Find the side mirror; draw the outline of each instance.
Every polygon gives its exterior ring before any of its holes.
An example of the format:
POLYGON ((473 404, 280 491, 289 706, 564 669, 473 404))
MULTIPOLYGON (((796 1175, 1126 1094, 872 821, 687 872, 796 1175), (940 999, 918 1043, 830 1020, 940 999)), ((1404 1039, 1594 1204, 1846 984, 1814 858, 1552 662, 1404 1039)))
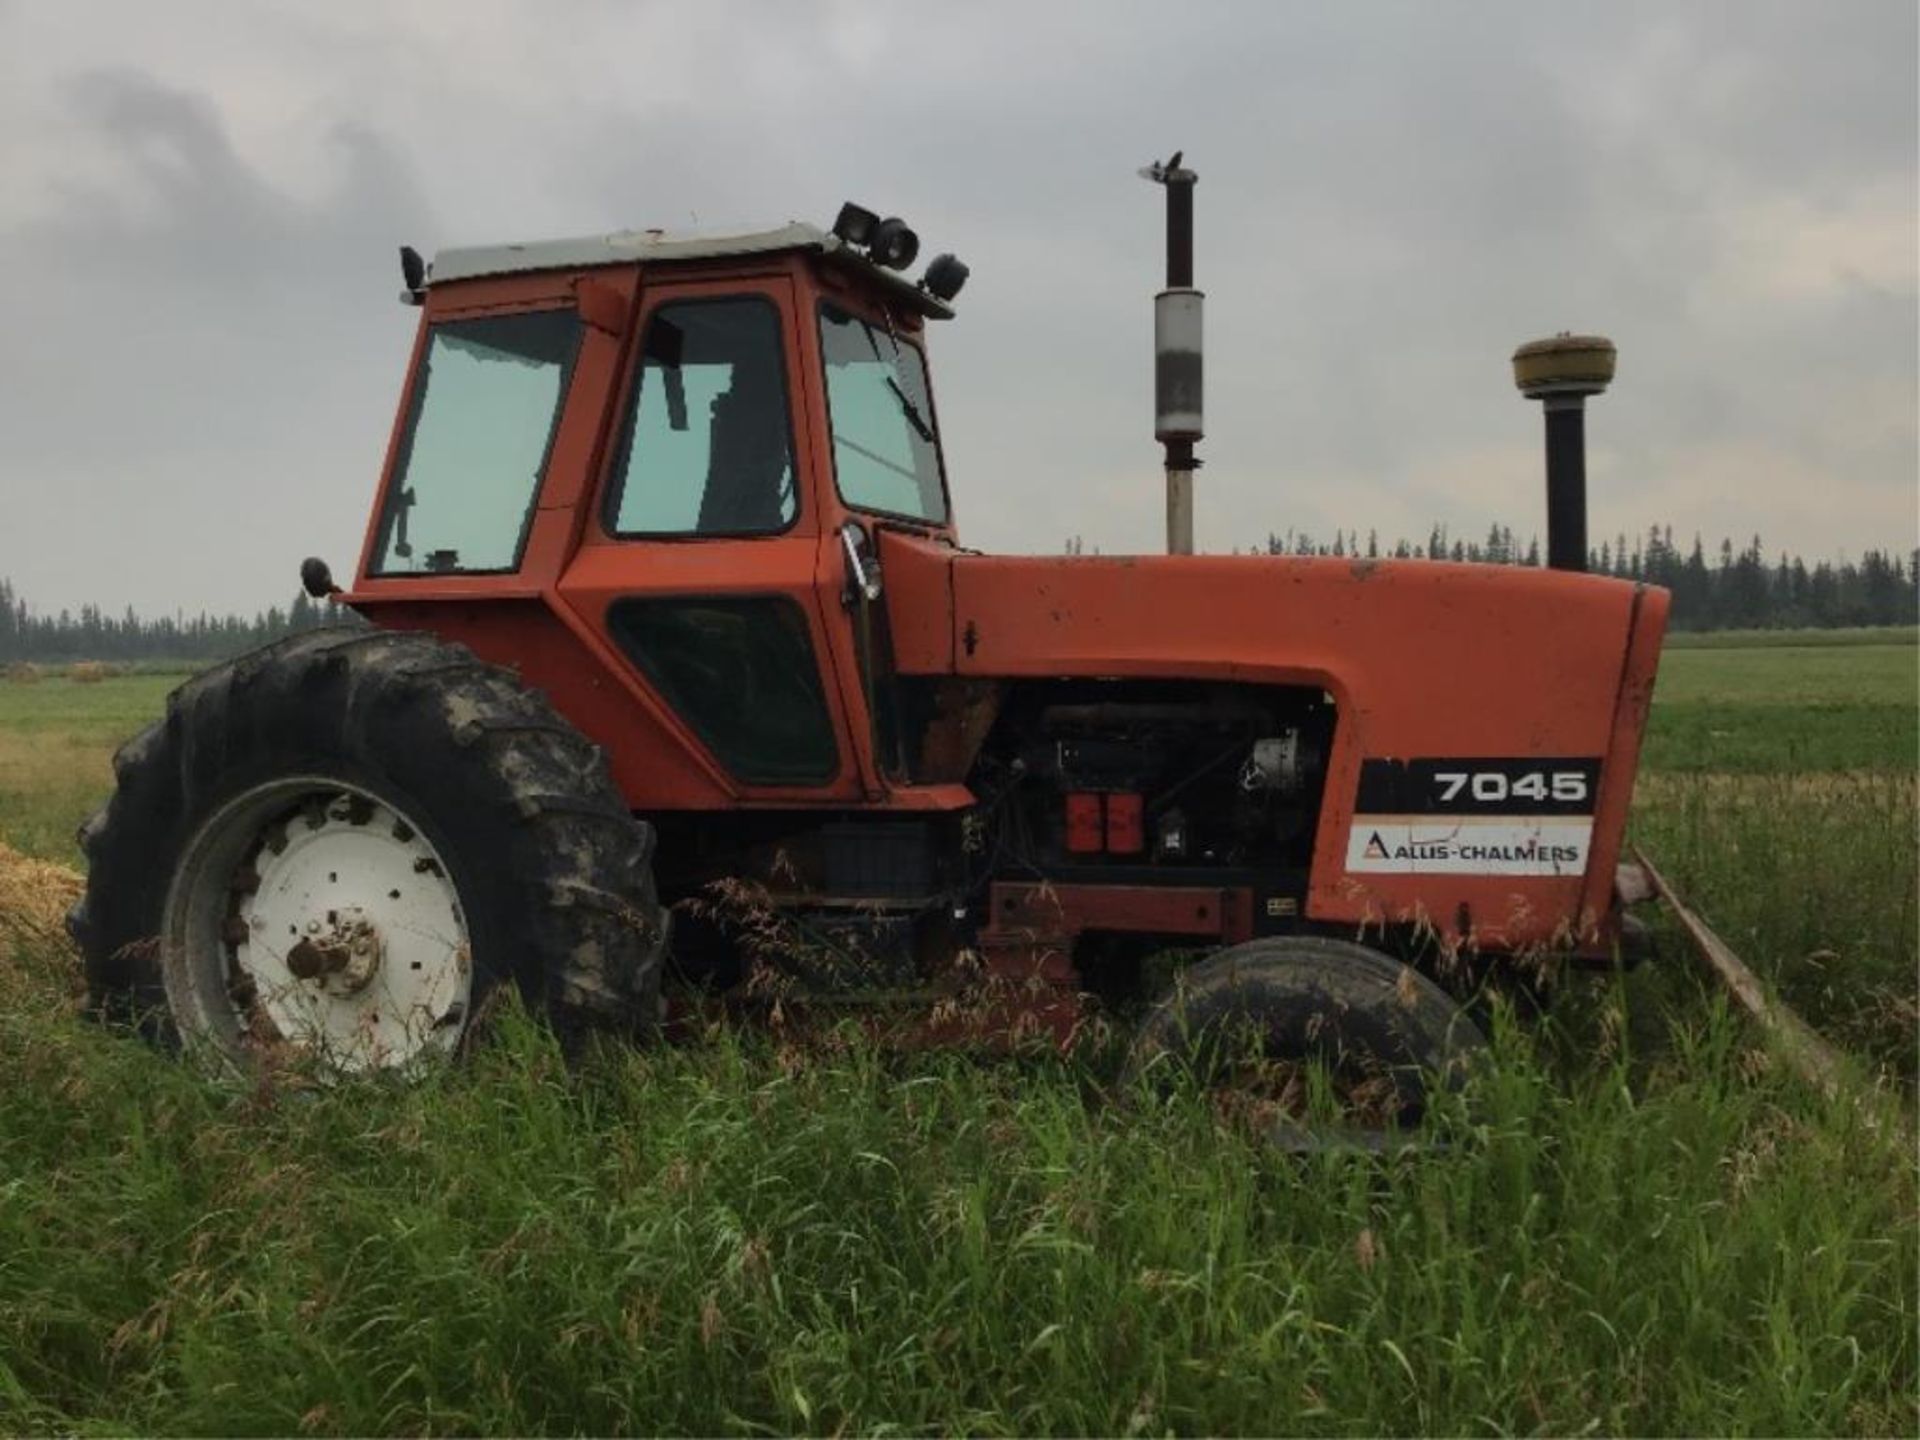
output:
POLYGON ((882 594, 882 582, 877 558, 869 552, 866 533, 858 523, 849 520, 841 527, 840 534, 847 567, 847 587, 842 600, 850 607, 858 601, 876 602, 882 594))
POLYGON ((300 577, 303 589, 312 599, 323 600, 340 593, 340 588, 333 581, 328 564, 320 557, 307 557, 300 566, 300 577))

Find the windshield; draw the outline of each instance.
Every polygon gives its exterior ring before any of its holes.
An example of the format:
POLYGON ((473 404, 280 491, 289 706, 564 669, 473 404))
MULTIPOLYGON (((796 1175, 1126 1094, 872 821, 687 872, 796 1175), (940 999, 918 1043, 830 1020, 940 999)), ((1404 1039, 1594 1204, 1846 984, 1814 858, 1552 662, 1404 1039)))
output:
POLYGON ((939 452, 923 357, 917 347, 897 341, 890 332, 824 303, 820 315, 837 485, 843 501, 852 506, 934 523, 945 521, 946 505, 939 452))

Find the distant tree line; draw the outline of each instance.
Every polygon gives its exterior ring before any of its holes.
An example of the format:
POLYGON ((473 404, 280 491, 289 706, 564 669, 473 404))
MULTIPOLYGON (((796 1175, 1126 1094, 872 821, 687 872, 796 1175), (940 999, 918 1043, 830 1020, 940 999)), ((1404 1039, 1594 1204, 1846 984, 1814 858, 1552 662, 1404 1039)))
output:
MULTIPOLYGON (((1710 553, 1697 533, 1684 551, 1675 544, 1672 527, 1655 525, 1642 536, 1619 535, 1589 550, 1589 569, 1595 573, 1661 585, 1672 592, 1671 628, 1688 630, 1818 628, 1894 625, 1920 623, 1920 547, 1901 555, 1891 550, 1867 549, 1858 560, 1808 562, 1782 551, 1769 559, 1757 534, 1740 550, 1726 538, 1710 553)), ((1388 546, 1371 530, 1363 541, 1356 531, 1335 532, 1331 541, 1302 532, 1269 533, 1253 553, 1363 558, 1423 559, 1533 566, 1543 564, 1538 537, 1521 546, 1511 528, 1495 524, 1483 540, 1465 540, 1436 525, 1423 543, 1399 540, 1388 546)), ((1075 536, 1067 541, 1067 553, 1084 553, 1084 544, 1075 536)))
MULTIPOLYGON (((1684 552, 1674 543, 1672 527, 1655 526, 1630 541, 1624 533, 1589 551, 1592 572, 1662 585, 1673 593, 1672 627, 1676 629, 1843 627, 1912 624, 1920 620, 1920 551, 1866 550, 1858 560, 1807 562, 1783 551, 1769 560, 1757 535, 1739 550, 1726 538, 1710 553, 1697 534, 1684 552)), ((90 604, 52 614, 37 614, 6 578, 0 578, 0 664, 18 661, 217 661, 313 626, 359 622, 353 613, 330 600, 319 604, 300 592, 285 609, 275 605, 255 614, 140 616, 131 609, 115 617, 90 604)), ((1537 566, 1542 560, 1537 536, 1521 546, 1510 528, 1495 524, 1480 541, 1465 541, 1436 525, 1423 544, 1400 540, 1385 546, 1375 533, 1337 532, 1329 541, 1301 532, 1270 533, 1254 553, 1365 558, 1427 559, 1537 566)), ((1085 547, 1077 536, 1067 540, 1067 553, 1081 553, 1085 547)))
POLYGON ((351 623, 358 618, 330 600, 318 604, 302 592, 284 609, 276 605, 250 616, 195 614, 143 618, 130 609, 116 617, 91 604, 53 614, 37 614, 6 578, 0 576, 0 663, 90 660, 117 662, 164 661, 209 662, 227 658, 298 631, 328 624, 351 623))

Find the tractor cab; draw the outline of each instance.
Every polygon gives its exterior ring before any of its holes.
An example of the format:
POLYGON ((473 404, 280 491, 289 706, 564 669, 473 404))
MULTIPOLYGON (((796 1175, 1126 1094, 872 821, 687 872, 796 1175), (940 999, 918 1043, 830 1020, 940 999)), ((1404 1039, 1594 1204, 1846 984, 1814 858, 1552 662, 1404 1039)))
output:
POLYGON ((966 268, 945 254, 909 280, 919 241, 905 224, 847 205, 830 231, 799 223, 761 232, 693 236, 650 230, 573 240, 441 251, 429 269, 409 255, 404 299, 425 311, 388 465, 351 601, 387 623, 445 629, 465 609, 480 617, 467 642, 485 656, 498 652, 587 717, 587 730, 617 755, 663 744, 687 757, 669 804, 871 802, 889 789, 880 759, 892 708, 871 610, 880 598, 879 537, 883 528, 942 544, 952 537, 950 505, 923 340, 926 321, 949 317, 966 268), (530 600, 521 632, 505 633, 499 601, 530 600))

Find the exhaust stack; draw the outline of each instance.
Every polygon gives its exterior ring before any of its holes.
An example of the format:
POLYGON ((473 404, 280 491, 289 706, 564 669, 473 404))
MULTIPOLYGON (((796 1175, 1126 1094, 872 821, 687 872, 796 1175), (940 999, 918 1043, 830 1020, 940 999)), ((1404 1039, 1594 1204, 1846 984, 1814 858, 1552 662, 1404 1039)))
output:
POLYGON ((1583 572, 1587 567, 1587 515, 1585 469, 1584 409, 1587 396, 1602 394, 1614 376, 1617 351, 1613 343, 1603 336, 1576 336, 1564 331, 1557 336, 1524 344, 1512 354, 1515 384, 1525 398, 1542 401, 1544 411, 1547 502, 1547 563, 1550 568, 1583 572))
POLYGON ((1202 397, 1203 292, 1193 287, 1193 190, 1198 174, 1181 166, 1182 152, 1176 151, 1164 165, 1157 162, 1137 172, 1144 178, 1163 186, 1166 192, 1166 285, 1155 297, 1155 437, 1163 444, 1166 475, 1167 549, 1170 554, 1193 553, 1193 476, 1200 463, 1194 456, 1194 444, 1203 436, 1202 397))

